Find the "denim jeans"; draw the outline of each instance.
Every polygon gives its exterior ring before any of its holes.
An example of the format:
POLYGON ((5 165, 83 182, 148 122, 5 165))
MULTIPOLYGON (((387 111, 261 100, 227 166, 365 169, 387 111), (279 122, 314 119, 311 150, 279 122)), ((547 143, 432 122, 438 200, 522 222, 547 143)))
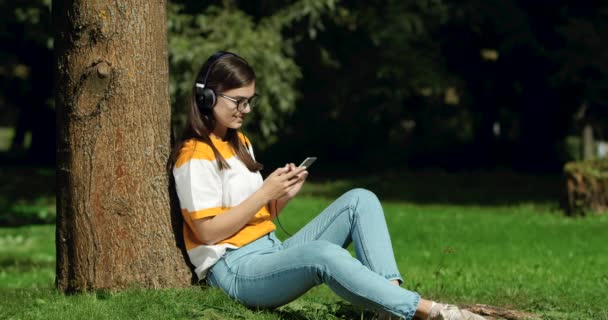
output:
POLYGON ((323 283, 329 286, 331 290, 344 299, 356 305, 373 310, 382 310, 404 319, 412 319, 421 296, 416 293, 392 284, 389 280, 397 280, 402 284, 402 279, 397 267, 382 207, 376 196, 371 192, 364 189, 354 189, 341 196, 293 236, 282 242, 271 232, 244 246, 236 249, 229 249, 223 257, 209 270, 208 279, 209 286, 221 288, 232 298, 249 307, 279 307, 297 298, 313 287, 323 283), (353 241, 356 258, 345 248, 353 241))

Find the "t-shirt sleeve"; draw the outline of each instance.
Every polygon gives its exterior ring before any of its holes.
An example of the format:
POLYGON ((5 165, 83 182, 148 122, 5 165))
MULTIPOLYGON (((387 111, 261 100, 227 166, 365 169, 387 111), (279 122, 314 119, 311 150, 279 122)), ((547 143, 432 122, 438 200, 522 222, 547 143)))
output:
POLYGON ((216 215, 228 209, 222 206, 222 185, 220 176, 214 160, 191 158, 173 170, 179 202, 183 213, 189 215, 191 219, 199 219, 216 215))

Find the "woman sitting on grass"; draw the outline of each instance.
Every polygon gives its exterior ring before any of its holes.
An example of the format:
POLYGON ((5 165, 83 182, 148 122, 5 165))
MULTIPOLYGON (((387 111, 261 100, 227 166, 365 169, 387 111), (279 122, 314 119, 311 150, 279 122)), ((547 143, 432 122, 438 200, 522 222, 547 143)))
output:
POLYGON ((403 281, 396 264, 381 204, 372 192, 362 189, 354 189, 341 196, 293 236, 282 242, 276 236, 273 221, 291 199, 297 195, 308 175, 305 167, 300 168, 291 163, 277 169, 264 180, 259 172, 263 166, 255 160, 250 141, 239 131, 245 115, 253 110, 256 100, 254 71, 244 59, 232 53, 218 52, 210 57, 201 68, 194 84, 187 124, 181 138, 172 151, 169 166, 174 178, 185 224, 183 230, 189 257, 200 280, 205 279, 210 286, 220 288, 232 298, 250 307, 278 307, 296 299, 314 286, 325 283, 338 295, 356 305, 388 313, 404 319, 484 319, 479 316, 453 306, 422 299, 418 294, 400 287, 403 281), (346 248, 353 241, 357 258, 352 257, 346 248))

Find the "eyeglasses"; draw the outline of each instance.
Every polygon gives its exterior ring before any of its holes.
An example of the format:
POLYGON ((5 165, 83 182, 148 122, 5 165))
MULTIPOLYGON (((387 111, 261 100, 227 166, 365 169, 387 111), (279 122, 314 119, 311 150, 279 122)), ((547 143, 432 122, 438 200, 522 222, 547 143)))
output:
POLYGON ((227 96, 223 94, 219 93, 217 93, 217 95, 231 101, 235 103, 238 111, 241 112, 246 109, 247 105, 251 108, 255 108, 260 97, 256 94, 249 98, 238 98, 227 96))

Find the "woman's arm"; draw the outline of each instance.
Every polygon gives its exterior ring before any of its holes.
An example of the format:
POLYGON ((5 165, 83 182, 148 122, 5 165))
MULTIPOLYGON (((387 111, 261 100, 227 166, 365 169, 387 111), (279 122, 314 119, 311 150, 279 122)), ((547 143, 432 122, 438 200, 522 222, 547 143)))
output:
POLYGON ((286 195, 293 185, 297 183, 299 179, 291 179, 295 176, 302 172, 305 169, 291 170, 290 172, 288 168, 279 168, 272 173, 264 182, 261 188, 259 189, 243 202, 221 214, 210 217, 194 220, 194 225, 199 237, 204 244, 209 245, 214 244, 233 235, 246 225, 259 210, 263 206, 267 204, 272 200, 280 198, 286 195))
POLYGON ((281 199, 270 200, 272 201, 268 202, 269 211, 271 214, 271 220, 274 220, 291 199, 287 198, 279 198, 281 199))
POLYGON ((268 196, 264 194, 263 188, 261 188, 248 198, 237 206, 232 208, 225 212, 212 217, 194 220, 194 225, 202 242, 207 245, 211 245, 229 237, 241 229, 259 210, 263 205, 269 201, 268 196))

